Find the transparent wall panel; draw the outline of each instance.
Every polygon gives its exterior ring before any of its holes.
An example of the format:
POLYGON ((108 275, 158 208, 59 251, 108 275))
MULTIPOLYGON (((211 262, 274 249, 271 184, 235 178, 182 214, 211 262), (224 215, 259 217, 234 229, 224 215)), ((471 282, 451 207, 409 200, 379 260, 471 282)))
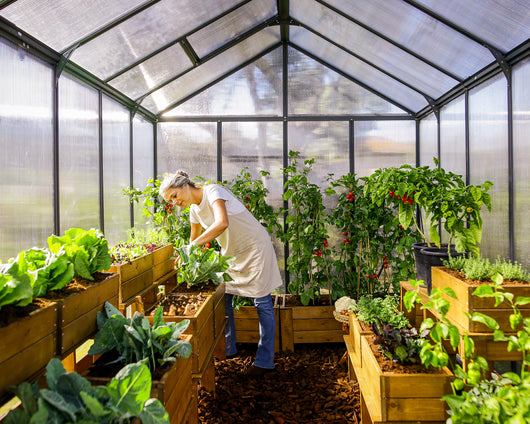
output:
POLYGON ((288 126, 288 147, 290 151, 300 151, 298 162, 299 167, 304 167, 304 160, 315 159, 311 172, 308 177, 310 182, 319 186, 323 194, 324 203, 327 208, 332 208, 337 200, 325 194, 325 188, 329 186, 327 179, 330 173, 336 179, 350 172, 349 151, 349 122, 309 121, 302 121, 300 122, 290 122, 288 126))
POLYGON ((157 173, 161 175, 174 172, 181 169, 187 172, 191 178, 198 176, 206 180, 217 181, 217 123, 203 122, 205 123, 159 123, 157 134, 157 173))
POLYGON ((523 265, 526 269, 530 269, 530 215, 530 173, 529 169, 530 157, 530 142, 529 138, 530 130, 530 60, 527 59, 513 68, 513 82, 512 86, 513 92, 513 145, 514 167, 514 223, 515 259, 523 265))
POLYGON ((63 74, 59 81, 59 169, 60 221, 61 233, 72 227, 82 228, 86 230, 100 227, 99 186, 99 123, 98 92, 82 84, 67 74, 63 74))
POLYGON ((282 116, 282 76, 283 72, 282 61, 282 49, 278 48, 224 79, 173 109, 162 115, 165 117, 191 115, 265 115, 282 116))
POLYGON ((44 247, 48 236, 54 232, 53 205, 53 69, 25 52, 25 50, 0 39, 0 182, 0 259, 5 261, 19 252, 34 246, 44 247))
MULTIPOLYGON (((231 181, 235 177, 246 167, 254 179, 261 179, 269 192, 266 202, 278 212, 283 205, 283 175, 282 171, 283 163, 283 124, 279 122, 224 122, 222 128, 222 166, 223 180, 231 181), (262 176, 260 171, 265 171, 271 173, 267 176, 262 176)), ((271 234, 279 266, 283 278, 285 274, 284 259, 284 245, 275 235, 271 234)), ((280 215, 280 224, 283 225, 283 220, 280 215)))
POLYGON ((358 178, 371 175, 376 169, 392 167, 398 167, 404 164, 415 165, 416 128, 415 121, 359 121, 354 123, 354 171, 358 178))
POLYGON ((503 75, 499 75, 470 92, 469 100, 470 166, 470 184, 482 184, 486 179, 495 184, 489 189, 492 199, 492 212, 490 213, 484 208, 482 213, 483 221, 483 232, 481 254, 494 260, 498 254, 502 257, 509 257, 509 241, 508 212, 509 196, 508 187, 507 94, 506 81, 503 75))
POLYGON ((465 121, 465 99, 462 95, 461 97, 453 101, 442 109, 440 115, 440 166, 446 170, 463 176, 465 182, 466 170, 465 121))
MULTIPOLYGON (((148 121, 139 116, 135 116, 133 123, 133 187, 143 190, 148 185, 148 180, 154 177, 154 125, 148 121)), ((143 205, 140 203, 133 203, 134 212, 134 223, 135 227, 145 228, 147 218, 142 215, 142 209, 143 205)))
POLYGON ((438 122, 433 113, 420 121, 420 134, 419 151, 420 155, 419 166, 428 166, 433 167, 434 165, 433 157, 439 158, 438 145, 438 122))
POLYGON ((124 196, 122 190, 130 185, 130 114, 127 109, 103 95, 102 111, 103 129, 103 184, 104 206, 104 225, 105 235, 110 245, 127 239, 127 231, 130 227, 130 203, 128 197, 124 196))
POLYGON ((373 93, 295 49, 289 47, 288 54, 288 96, 289 114, 375 114, 402 114, 407 113, 373 93))

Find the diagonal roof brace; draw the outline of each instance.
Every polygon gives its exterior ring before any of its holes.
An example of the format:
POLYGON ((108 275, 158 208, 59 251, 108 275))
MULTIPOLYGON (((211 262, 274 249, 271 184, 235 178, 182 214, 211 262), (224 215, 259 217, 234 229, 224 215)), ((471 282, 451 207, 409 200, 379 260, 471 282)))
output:
POLYGON ((510 81, 511 77, 511 67, 507 60, 505 55, 499 50, 492 46, 488 45, 487 47, 491 53, 495 58, 495 59, 505 76, 508 81, 510 81))
POLYGON ((440 119, 440 108, 437 103, 436 100, 429 96, 425 94, 423 94, 423 96, 426 100, 431 108, 431 109, 437 120, 438 122, 440 119))
POLYGON ((73 53, 80 45, 80 43, 77 43, 77 44, 71 47, 61 55, 59 62, 57 63, 56 70, 56 78, 55 82, 57 86, 59 79, 59 78, 63 71, 69 59, 73 53))
POLYGON ((199 57, 189 42, 186 37, 185 37, 178 41, 180 45, 190 60, 193 65, 194 66, 198 66, 201 62, 200 58, 199 57))

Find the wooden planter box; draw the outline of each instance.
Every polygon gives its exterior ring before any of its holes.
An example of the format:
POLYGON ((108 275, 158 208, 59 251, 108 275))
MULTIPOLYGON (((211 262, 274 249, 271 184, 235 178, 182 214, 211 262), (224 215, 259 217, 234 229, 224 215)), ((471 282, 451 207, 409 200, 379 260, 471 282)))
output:
POLYGON ((118 265, 112 265, 108 272, 117 273, 119 276, 119 292, 118 297, 119 309, 123 314, 125 309, 134 299, 134 297, 153 284, 153 254, 150 253, 135 259, 130 263, 126 263, 118 265))
MULTIPOLYGON (((238 343, 258 343, 260 338, 259 327, 259 321, 257 312, 255 306, 241 306, 238 312, 234 310, 234 320, 236 332, 236 339, 238 343)), ((281 348, 280 311, 278 307, 274 307, 274 312, 276 325, 275 336, 275 350, 277 353, 281 348)))
MULTIPOLYGON (((513 333, 509 323, 509 316, 513 311, 511 307, 505 303, 501 304, 497 307, 494 306, 495 298, 483 298, 472 295, 476 287, 468 285, 465 281, 457 278, 445 271, 446 267, 433 267, 431 271, 432 273, 432 288, 437 288, 450 287, 456 292, 457 299, 447 296, 443 293, 444 298, 450 302, 450 309, 446 316, 450 321, 462 328, 465 332, 474 333, 492 333, 492 330, 480 323, 471 321, 466 315, 466 312, 472 315, 475 312, 479 312, 494 318, 499 324, 502 331, 506 333, 513 333)), ((520 296, 530 297, 530 284, 526 285, 511 285, 508 283, 502 286, 506 292, 514 293, 514 299, 520 296)), ((523 317, 530 317, 530 305, 523 305, 519 307, 523 317)))
POLYGON ((58 308, 57 304, 43 308, 37 309, 28 316, 5 327, 0 328, 0 399, 6 399, 13 396, 8 386, 18 385, 24 381, 30 380, 43 373, 48 362, 55 356, 57 347, 57 324, 58 308))
POLYGON ((102 310, 106 301, 117 307, 118 305, 118 296, 119 278, 118 274, 108 274, 106 279, 90 286, 86 290, 74 294, 58 302, 58 320, 57 355, 65 357, 81 344, 97 332, 97 313, 102 310))
POLYGON ((351 379, 355 374, 355 370, 362 368, 362 357, 361 340, 363 335, 368 335, 373 333, 372 331, 363 329, 360 322, 354 313, 349 313, 349 334, 343 336, 347 349, 350 361, 349 366, 349 374, 351 379))
POLYGON ((281 342, 282 350, 294 350, 294 344, 305 343, 331 343, 335 342, 340 343, 344 342, 342 324, 333 317, 334 306, 296 306, 294 307, 280 307, 280 320, 281 342))
POLYGON ((173 244, 169 244, 152 252, 153 258, 153 263, 152 267, 153 273, 153 281, 156 283, 165 279, 164 278, 173 271, 176 273, 173 256, 174 256, 174 248, 173 244))
POLYGON ((437 374, 410 374, 386 372, 382 371, 370 346, 368 340, 369 335, 362 335, 361 342, 362 368, 356 371, 365 407, 361 417, 363 424, 371 423, 397 422, 401 423, 414 422, 445 422, 447 418, 446 410, 447 406, 441 399, 444 395, 452 393, 451 384, 453 377, 452 373, 446 368, 442 369, 443 373, 437 374))

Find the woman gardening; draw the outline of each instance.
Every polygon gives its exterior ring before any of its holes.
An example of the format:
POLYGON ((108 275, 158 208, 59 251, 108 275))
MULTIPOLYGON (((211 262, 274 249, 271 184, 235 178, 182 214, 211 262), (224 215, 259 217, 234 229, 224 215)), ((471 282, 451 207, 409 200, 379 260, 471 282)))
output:
POLYGON ((271 292, 282 284, 275 252, 268 232, 230 191, 217 184, 198 186, 191 180, 186 172, 180 170, 173 174, 166 175, 160 186, 159 193, 169 202, 183 208, 190 206, 190 221, 191 225, 190 242, 203 245, 216 239, 221 247, 221 255, 234 257, 227 271, 233 281, 226 282, 226 312, 228 316, 228 324, 225 330, 226 350, 227 357, 234 357, 237 353, 235 329, 232 300, 235 295, 252 298, 258 314, 260 335, 255 362, 242 373, 246 376, 253 377, 262 375, 274 369, 275 320, 271 292))

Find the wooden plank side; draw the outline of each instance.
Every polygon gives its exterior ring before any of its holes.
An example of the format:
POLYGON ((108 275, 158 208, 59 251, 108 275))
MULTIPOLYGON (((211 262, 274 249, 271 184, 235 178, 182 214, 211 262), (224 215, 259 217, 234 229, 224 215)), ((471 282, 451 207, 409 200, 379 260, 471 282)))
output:
POLYGON ((388 422, 402 421, 409 422, 423 422, 426 420, 430 421, 445 422, 448 417, 446 411, 448 407, 440 398, 393 398, 387 402, 387 418, 388 422))
POLYGON ((119 290, 119 298, 120 303, 126 303, 128 302, 143 290, 149 286, 153 285, 153 272, 151 268, 134 277, 126 281, 122 281, 119 290))
POLYGON ((448 369, 444 369, 443 374, 429 374, 425 373, 413 374, 387 373, 382 372, 382 377, 385 381, 384 388, 383 397, 388 398, 414 398, 418 399, 425 398, 434 398, 439 399, 445 395, 452 392, 451 386, 452 376, 448 369))
POLYGON ((316 318, 312 319, 293 319, 293 332, 302 331, 312 331, 331 330, 335 330, 342 331, 342 324, 333 318, 334 319, 320 318, 316 318))
POLYGON ((361 380, 358 376, 360 386, 367 406, 370 412, 370 415, 374 421, 386 420, 386 416, 383 416, 383 412, 381 402, 382 397, 381 378, 381 370, 374 356, 368 343, 367 336, 361 336, 362 363, 361 380))
POLYGON ((292 326, 293 319, 292 312, 292 308, 280 308, 280 310, 281 346, 282 350, 287 350, 294 351, 293 327, 292 326))
POLYGON ((152 256, 153 266, 155 266, 167 260, 174 256, 174 248, 173 244, 168 244, 166 245, 161 247, 157 249, 152 252, 152 256))
POLYGON ((147 270, 152 268, 153 264, 153 256, 151 252, 147 254, 142 256, 131 261, 131 263, 128 263, 116 265, 112 265, 108 272, 117 273, 120 275, 120 283, 123 284, 123 283, 147 270))
POLYGON ((298 319, 321 318, 327 318, 334 319, 333 314, 334 306, 298 306, 292 308, 292 317, 293 321, 298 319))
POLYGON ((244 331, 248 332, 253 331, 257 333, 259 333, 259 320, 257 319, 235 319, 234 321, 237 335, 240 331, 244 331))
POLYGON ((293 331, 293 339, 294 343, 339 343, 343 341, 343 337, 344 333, 340 330, 321 330, 319 331, 293 331))
POLYGON ((174 270, 174 264, 173 260, 170 258, 162 262, 153 266, 152 271, 153 269, 153 281, 156 281, 160 279, 174 270))
POLYGON ((33 312, 28 316, 5 327, 0 327, 0 363, 4 361, 40 340, 50 335, 56 333, 58 306, 54 305, 45 308, 41 308, 33 312))

